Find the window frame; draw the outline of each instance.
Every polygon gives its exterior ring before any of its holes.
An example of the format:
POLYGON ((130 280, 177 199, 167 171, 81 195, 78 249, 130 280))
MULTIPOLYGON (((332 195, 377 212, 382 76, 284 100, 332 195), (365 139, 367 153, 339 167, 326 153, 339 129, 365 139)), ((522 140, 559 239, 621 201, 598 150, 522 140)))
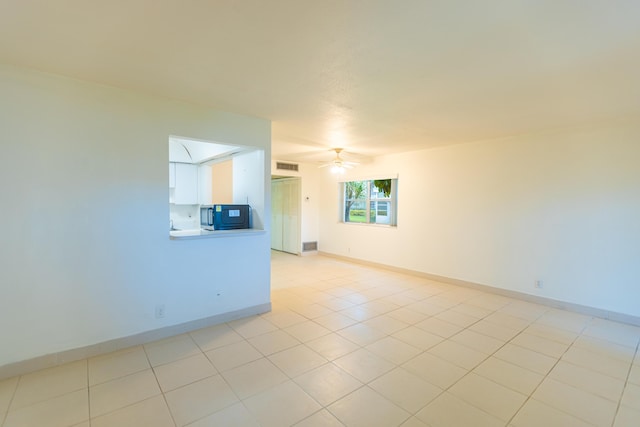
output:
POLYGON ((354 179, 345 180, 340 182, 340 211, 339 222, 346 224, 353 224, 370 226, 397 227, 397 196, 398 180, 397 176, 384 176, 382 177, 354 179), (351 182, 366 182, 366 188, 364 192, 365 196, 354 200, 363 201, 365 205, 365 221, 349 221, 347 217, 346 206, 348 201, 347 196, 347 184, 351 182), (381 202, 388 203, 387 213, 388 223, 371 222, 372 204, 376 203, 376 211, 377 209, 377 202, 381 202), (376 180, 391 180, 391 190, 389 196, 377 197, 372 197, 372 189, 376 180))

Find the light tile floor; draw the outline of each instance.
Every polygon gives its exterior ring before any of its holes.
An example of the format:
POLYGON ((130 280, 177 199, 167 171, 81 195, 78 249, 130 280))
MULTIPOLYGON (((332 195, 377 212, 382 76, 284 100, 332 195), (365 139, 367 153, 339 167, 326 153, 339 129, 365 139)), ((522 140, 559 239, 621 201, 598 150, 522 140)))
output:
POLYGON ((402 426, 406 427, 485 426, 527 427, 532 426, 640 426, 640 328, 437 282, 319 256, 296 257, 276 252, 272 254, 272 293, 273 311, 125 350, 0 381, 0 426, 7 427, 248 426, 402 426))

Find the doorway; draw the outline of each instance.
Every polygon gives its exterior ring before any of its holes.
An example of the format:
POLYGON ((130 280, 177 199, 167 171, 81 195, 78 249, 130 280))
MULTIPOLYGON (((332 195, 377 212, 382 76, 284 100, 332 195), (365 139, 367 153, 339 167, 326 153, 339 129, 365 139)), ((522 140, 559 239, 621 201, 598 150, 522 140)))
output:
POLYGON ((272 213, 271 222, 272 226, 271 241, 271 248, 276 250, 298 255, 301 249, 300 236, 300 209, 301 187, 301 179, 297 177, 291 177, 281 178, 273 177, 271 183, 272 197, 271 195, 272 207, 271 211, 272 213))

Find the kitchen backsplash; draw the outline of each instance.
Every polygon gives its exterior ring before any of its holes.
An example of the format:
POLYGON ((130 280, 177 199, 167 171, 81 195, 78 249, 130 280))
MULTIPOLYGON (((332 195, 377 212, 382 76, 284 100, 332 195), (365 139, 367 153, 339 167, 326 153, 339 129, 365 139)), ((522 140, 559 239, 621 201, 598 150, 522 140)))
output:
POLYGON ((182 230, 189 229, 200 229, 199 220, 199 205, 178 205, 170 204, 170 227, 172 222, 174 229, 182 230))

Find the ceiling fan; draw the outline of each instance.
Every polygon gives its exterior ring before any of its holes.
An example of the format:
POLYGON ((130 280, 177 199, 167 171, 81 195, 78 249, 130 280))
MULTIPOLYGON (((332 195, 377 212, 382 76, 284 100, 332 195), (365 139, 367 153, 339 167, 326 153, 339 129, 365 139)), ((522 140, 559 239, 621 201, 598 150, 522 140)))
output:
POLYGON ((342 158, 341 159, 340 153, 344 150, 341 148, 333 148, 332 151, 335 151, 336 155, 334 159, 319 166, 319 168, 328 167, 330 166, 333 173, 344 173, 346 169, 350 169, 359 164, 358 162, 346 161, 342 158))

